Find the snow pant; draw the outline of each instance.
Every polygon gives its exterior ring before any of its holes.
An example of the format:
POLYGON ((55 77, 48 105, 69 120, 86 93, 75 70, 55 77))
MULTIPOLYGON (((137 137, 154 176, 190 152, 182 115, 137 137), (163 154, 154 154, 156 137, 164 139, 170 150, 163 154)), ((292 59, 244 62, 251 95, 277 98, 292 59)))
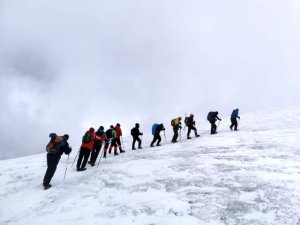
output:
POLYGON ((116 137, 115 140, 117 146, 120 150, 121 151, 122 151, 122 147, 120 137, 116 137))
POLYGON ((211 125, 211 134, 215 134, 216 132, 217 127, 215 123, 215 121, 210 121, 211 125))
POLYGON ((91 152, 90 149, 82 147, 81 147, 78 160, 77 163, 77 169, 81 168, 81 169, 85 168, 86 165, 91 152), (83 163, 82 161, 83 159, 83 163))
POLYGON ((237 125, 238 127, 237 120, 236 118, 231 118, 231 124, 230 129, 232 130, 233 126, 235 131, 236 129, 237 131, 237 125))
POLYGON ((176 142, 178 137, 178 134, 179 126, 174 126, 173 128, 174 134, 172 140, 172 142, 176 142))
POLYGON ((161 141, 161 137, 159 133, 155 133, 153 141, 151 143, 152 148, 154 144, 158 139, 157 145, 158 147, 161 141))
POLYGON ((194 130, 195 134, 195 136, 199 135, 197 133, 197 128, 196 130, 195 126, 188 126, 187 138, 189 138, 191 130, 194 130))
POLYGON ((94 148, 91 153, 90 162, 94 164, 96 161, 102 146, 102 142, 96 142, 95 140, 94 148))
POLYGON ((114 151, 116 154, 117 150, 117 138, 113 138, 111 141, 111 144, 109 148, 109 152, 110 154, 112 149, 114 146, 114 151))
POLYGON ((57 168, 57 166, 61 157, 62 156, 58 154, 54 154, 48 153, 47 156, 47 169, 44 177, 43 184, 44 186, 49 185, 50 182, 57 168))
POLYGON ((103 157, 106 158, 107 152, 108 146, 109 148, 110 143, 107 139, 105 142, 104 151, 103 149, 104 153, 103 157))
POLYGON ((135 144, 137 140, 138 143, 138 148, 141 148, 141 138, 140 140, 139 136, 133 136, 132 149, 135 149, 135 144))

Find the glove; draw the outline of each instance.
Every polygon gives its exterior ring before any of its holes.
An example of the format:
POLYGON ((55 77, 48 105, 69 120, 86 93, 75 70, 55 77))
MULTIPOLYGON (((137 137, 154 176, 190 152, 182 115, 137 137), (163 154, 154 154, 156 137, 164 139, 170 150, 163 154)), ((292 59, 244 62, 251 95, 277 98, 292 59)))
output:
POLYGON ((66 155, 69 155, 72 151, 72 147, 69 147, 69 151, 66 152, 66 155))
POLYGON ((143 135, 143 133, 140 134, 143 135))
POLYGON ((179 129, 182 129, 181 125, 180 127, 179 125, 179 129))

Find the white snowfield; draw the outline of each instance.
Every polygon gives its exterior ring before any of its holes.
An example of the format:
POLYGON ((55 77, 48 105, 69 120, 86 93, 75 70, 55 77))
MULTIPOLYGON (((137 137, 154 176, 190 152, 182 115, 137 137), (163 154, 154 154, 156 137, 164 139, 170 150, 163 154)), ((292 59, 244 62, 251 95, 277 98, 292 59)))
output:
POLYGON ((46 154, 0 161, 0 224, 37 225, 51 225, 55 224, 72 225, 192 225, 222 224, 263 225, 300 225, 300 107, 290 107, 282 110, 272 110, 241 115, 240 130, 236 132, 230 131, 228 119, 223 119, 217 135, 209 135, 209 123, 196 124, 202 136, 187 141, 185 132, 181 143, 172 144, 162 141, 162 147, 148 148, 145 144, 143 150, 129 151, 131 140, 126 140, 126 153, 118 156, 109 155, 106 160, 102 160, 99 168, 87 166, 87 170, 83 172, 76 172, 75 167, 70 168, 76 153, 75 149, 71 154, 65 183, 63 178, 68 156, 63 155, 51 183, 53 188, 43 191, 42 182, 46 167, 46 154))

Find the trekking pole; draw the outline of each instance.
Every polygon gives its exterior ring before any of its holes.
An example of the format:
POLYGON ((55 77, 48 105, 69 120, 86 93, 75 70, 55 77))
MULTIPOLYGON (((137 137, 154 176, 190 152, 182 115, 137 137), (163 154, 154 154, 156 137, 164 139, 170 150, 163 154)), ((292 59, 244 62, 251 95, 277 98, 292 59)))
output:
POLYGON ((166 143, 167 141, 165 133, 165 129, 164 131, 164 135, 166 143))
POLYGON ((68 168, 69 156, 71 154, 68 154, 67 162, 65 171, 64 176, 63 182, 64 181, 65 181, 67 169, 68 168))
POLYGON ((216 128, 217 131, 220 123, 220 119, 217 126, 217 130, 216 128))
MULTIPOLYGON (((186 126, 185 120, 184 121, 184 126, 183 130, 185 130, 186 126)), ((186 112, 185 114, 185 118, 186 120, 186 112)))
POLYGON ((72 168, 77 158, 80 151, 80 149, 79 149, 72 164, 71 166, 72 168))
POLYGON ((181 141, 181 127, 180 130, 179 134, 180 132, 180 143, 181 141))
POLYGON ((121 139, 122 145, 123 150, 126 150, 124 148, 123 139, 121 135, 121 139))
POLYGON ((98 168, 100 164, 102 156, 103 156, 104 148, 103 148, 102 152, 101 150, 99 161, 97 167, 98 168))

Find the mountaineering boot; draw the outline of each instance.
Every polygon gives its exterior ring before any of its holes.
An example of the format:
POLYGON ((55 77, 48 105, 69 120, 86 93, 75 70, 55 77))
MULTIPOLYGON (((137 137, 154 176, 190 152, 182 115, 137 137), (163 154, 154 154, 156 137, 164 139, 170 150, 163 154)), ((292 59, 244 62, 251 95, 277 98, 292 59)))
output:
POLYGON ((111 154, 111 149, 109 149, 109 154, 111 154))
POLYGON ((50 189, 49 188, 53 185, 49 184, 44 184, 43 187, 44 185, 44 190, 50 189))
POLYGON ((138 147, 138 149, 144 149, 142 147, 138 147))
POLYGON ((91 163, 91 166, 94 167, 95 165, 95 163, 91 163))
POLYGON ((125 150, 120 150, 120 153, 125 153, 125 150))
POLYGON ((200 137, 200 135, 196 134, 196 137, 200 137))
POLYGON ((193 139, 191 137, 187 137, 187 139, 193 139))
POLYGON ((157 146, 162 146, 159 144, 157 144, 157 146))
POLYGON ((229 126, 231 131, 233 130, 231 126, 229 126))
POLYGON ((136 150, 133 146, 132 150, 136 150))
POLYGON ((152 145, 150 145, 150 147, 155 147, 152 145))
POLYGON ((115 156, 118 155, 117 151, 114 151, 114 154, 115 156))
POLYGON ((106 151, 104 151, 103 158, 106 158, 106 151))

